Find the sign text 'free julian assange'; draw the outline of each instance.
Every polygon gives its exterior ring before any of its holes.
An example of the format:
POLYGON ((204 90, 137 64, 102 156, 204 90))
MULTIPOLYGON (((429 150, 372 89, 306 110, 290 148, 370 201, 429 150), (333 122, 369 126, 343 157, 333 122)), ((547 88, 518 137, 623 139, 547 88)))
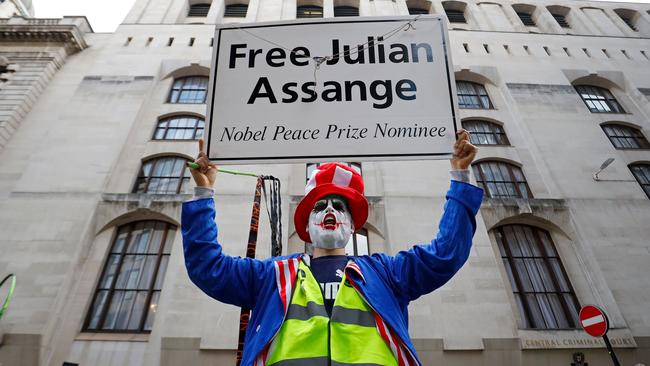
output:
POLYGON ((422 159, 450 158, 456 129, 455 90, 445 22, 440 16, 386 17, 356 18, 228 25, 220 25, 217 29, 208 98, 208 123, 206 137, 210 159, 221 164, 232 163, 351 161, 422 159))

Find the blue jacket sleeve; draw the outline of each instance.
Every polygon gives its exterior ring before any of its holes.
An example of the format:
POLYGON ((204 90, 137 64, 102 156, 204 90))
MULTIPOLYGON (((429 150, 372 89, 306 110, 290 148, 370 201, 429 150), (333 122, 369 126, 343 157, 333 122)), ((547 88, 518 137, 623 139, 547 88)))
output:
POLYGON ((222 302, 251 309, 254 307, 257 295, 264 280, 267 262, 248 258, 232 257, 223 253, 221 245, 217 241, 218 230, 215 221, 215 213, 214 202, 212 198, 184 202, 182 211, 181 225, 184 249, 185 263, 190 279, 202 290, 210 296, 222 302))
POLYGON ((479 210, 483 195, 482 189, 466 183, 452 181, 450 188, 446 196, 447 200, 442 217, 439 224, 439 232, 429 245, 417 245, 407 251, 401 251, 395 256, 386 258, 395 289, 406 301, 411 301, 438 288, 446 283, 462 266, 468 258, 474 233, 476 228, 475 216, 479 210))

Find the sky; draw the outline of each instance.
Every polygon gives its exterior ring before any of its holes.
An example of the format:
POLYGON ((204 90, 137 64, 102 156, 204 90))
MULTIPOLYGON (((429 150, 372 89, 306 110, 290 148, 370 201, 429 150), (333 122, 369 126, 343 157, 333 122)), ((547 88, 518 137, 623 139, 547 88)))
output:
MULTIPOLYGON (((39 18, 60 18, 65 15, 69 16, 76 15, 85 15, 88 19, 92 27, 95 32, 113 32, 122 21, 135 1, 136 0, 55 0, 32 0, 35 10, 35 16, 39 18)), ((621 0, 625 2, 650 3, 650 0, 621 0)))

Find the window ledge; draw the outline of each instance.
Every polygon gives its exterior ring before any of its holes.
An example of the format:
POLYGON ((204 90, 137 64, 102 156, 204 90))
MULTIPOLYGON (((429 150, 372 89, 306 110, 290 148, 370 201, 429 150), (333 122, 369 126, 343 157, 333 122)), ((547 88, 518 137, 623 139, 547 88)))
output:
POLYGON ((519 207, 540 208, 549 207, 558 210, 563 210, 568 208, 565 199, 537 199, 533 198, 529 199, 519 198, 492 198, 484 197, 481 208, 512 207, 519 207))
POLYGON ((145 202, 179 202, 181 203, 192 198, 192 194, 158 194, 136 193, 105 193, 101 195, 104 202, 138 202, 136 203, 145 202))
POLYGON ((148 342, 150 334, 148 333, 104 333, 80 332, 75 339, 77 341, 117 341, 140 342, 148 342))

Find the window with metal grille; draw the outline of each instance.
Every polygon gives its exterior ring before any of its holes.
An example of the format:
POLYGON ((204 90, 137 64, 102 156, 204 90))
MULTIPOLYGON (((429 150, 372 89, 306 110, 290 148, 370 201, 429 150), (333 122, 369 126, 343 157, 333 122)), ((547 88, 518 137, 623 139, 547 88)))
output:
POLYGON ((517 12, 517 14, 520 19, 525 26, 536 26, 536 24, 533 19, 532 16, 532 14, 524 12, 517 12))
POLYGON ((589 85, 576 85, 575 88, 580 95, 584 102, 592 113, 626 113, 608 89, 589 85))
POLYGON ((450 23, 467 23, 464 13, 464 11, 458 10, 445 9, 445 12, 448 18, 450 23))
POLYGON ((459 108, 466 109, 492 109, 493 107, 489 97, 485 88, 483 85, 471 82, 463 81, 456 81, 459 108))
POLYGON ((180 78, 175 80, 169 95, 168 102, 173 103, 200 104, 205 103, 207 95, 208 77, 202 76, 193 76, 180 78))
POLYGON ((650 199, 650 164, 646 163, 633 163, 628 166, 631 171, 641 187, 648 197, 650 199))
POLYGON ((408 10, 410 15, 414 15, 429 14, 429 10, 421 8, 411 7, 409 7, 408 10))
POLYGON ((467 120, 462 122, 463 127, 470 132, 470 142, 475 145, 510 145, 508 139, 502 126, 491 122, 480 120, 467 120))
POLYGON ((189 17, 206 17, 208 14, 211 5, 210 4, 206 4, 200 3, 202 4, 196 4, 190 5, 189 11, 188 14, 189 17))
POLYGON ((603 130, 613 145, 617 149, 650 149, 650 142, 645 137, 641 131, 635 128, 626 125, 611 123, 601 125, 603 130))
POLYGON ((166 194, 172 194, 187 193, 191 174, 186 167, 187 159, 180 157, 171 157, 161 157, 148 160, 143 163, 134 187, 133 193, 166 194))
POLYGON ((486 197, 491 198, 533 198, 532 194, 522 171, 519 167, 511 164, 499 161, 483 161, 472 165, 473 171, 478 185, 484 189, 486 197))
POLYGON ((335 6, 334 9, 334 16, 337 17, 344 17, 359 16, 359 10, 357 7, 349 6, 335 6))
POLYGON ((522 321, 523 328, 538 329, 573 329, 579 326, 578 314, 580 306, 574 291, 550 235, 547 231, 529 225, 505 225, 494 230, 496 239, 522 321))
POLYGON ((350 238, 350 239, 346 245, 345 248, 346 255, 351 256, 356 256, 369 255, 368 230, 364 228, 359 229, 350 238))
MULTIPOLYGON (((307 164, 306 165, 306 182, 308 182, 311 176, 318 167, 325 163, 309 163, 307 164)), ((362 175, 362 167, 361 163, 351 162, 347 162, 349 163, 343 163, 352 168, 356 171, 361 175, 362 175)))
POLYGON ((195 140, 203 137, 205 123, 203 119, 195 116, 172 116, 159 121, 153 137, 154 140, 195 140))
POLYGON ((557 14, 552 14, 553 17, 559 25, 564 28, 570 28, 570 26, 566 19, 565 15, 557 14))
POLYGON ((224 17, 238 17, 245 18, 247 14, 248 6, 248 4, 229 4, 231 5, 226 5, 225 8, 224 17))
POLYGON ((84 326, 84 331, 98 332, 149 333, 152 328, 175 234, 177 228, 169 223, 158 221, 139 221, 119 227, 114 238, 90 307, 84 326))
POLYGON ((297 14, 297 18, 322 18, 323 16, 323 8, 320 6, 308 5, 304 5, 306 6, 298 6, 296 16, 297 14))

